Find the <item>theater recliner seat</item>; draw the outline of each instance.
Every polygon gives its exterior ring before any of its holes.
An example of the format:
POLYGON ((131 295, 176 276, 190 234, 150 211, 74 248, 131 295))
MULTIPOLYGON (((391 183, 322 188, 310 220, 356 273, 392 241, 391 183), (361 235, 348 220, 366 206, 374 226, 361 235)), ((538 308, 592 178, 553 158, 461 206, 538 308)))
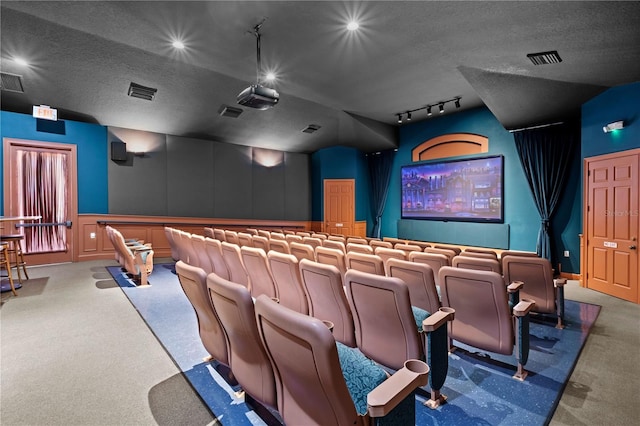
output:
POLYGON ((134 241, 127 243, 121 233, 114 228, 107 226, 106 229, 107 235, 114 247, 115 252, 115 256, 120 265, 125 271, 131 275, 136 282, 143 286, 148 285, 148 276, 153 272, 153 258, 154 252, 150 246, 134 241))
POLYGON ((240 252, 242 257, 242 261, 249 278, 251 295, 255 298, 261 294, 265 294, 269 297, 278 298, 278 292, 272 277, 266 254, 261 248, 247 247, 240 247, 240 252))
POLYGON ((346 252, 356 252, 368 254, 374 254, 374 249, 370 246, 368 244, 352 243, 347 243, 346 246, 346 252))
POLYGON ((408 259, 406 251, 389 248, 383 247, 376 247, 374 254, 382 258, 386 265, 387 259, 393 258, 402 260, 406 260, 408 259))
POLYGON ((315 254, 314 247, 304 243, 292 242, 289 244, 290 248, 291 255, 295 256, 298 260, 307 259, 315 262, 315 254))
POLYGON ((305 314, 309 314, 308 302, 308 298, 304 289, 299 269, 299 262, 295 256, 274 251, 270 251, 267 255, 270 269, 276 286, 280 304, 298 312, 305 314))
MULTIPOLYGON (((357 346, 366 356, 392 370, 399 370, 408 359, 426 360, 431 370, 429 382, 431 389, 431 398, 424 404, 432 408, 436 408, 447 398, 439 394, 446 378, 448 367, 447 322, 453 318, 453 313, 435 309, 432 313, 412 305, 408 285, 400 278, 383 276, 349 269, 345 275, 345 282, 349 303, 354 319, 357 346)), ((427 269, 427 265, 416 265, 427 269)))
POLYGON ((165 236, 170 246, 171 253, 171 257, 174 261, 178 261, 179 259, 179 255, 177 247, 177 243, 174 240, 174 234, 171 227, 164 227, 165 236))
POLYGON ((384 263, 381 257, 373 254, 367 254, 356 252, 347 252, 345 256, 347 271, 351 269, 372 273, 385 276, 384 263))
POLYGON ((221 247, 221 242, 216 239, 205 237, 205 247, 206 253, 209 258, 214 272, 218 275, 225 279, 229 279, 229 274, 228 269, 224 260, 221 247))
POLYGON ((228 242, 221 242, 221 248, 222 254, 229 273, 229 280, 238 284, 240 284, 250 289, 250 283, 248 275, 243 263, 239 246, 228 242))
POLYGON ((209 274, 207 281, 208 294, 228 339, 229 366, 235 378, 245 392, 262 404, 277 409, 274 373, 258 334, 252 297, 246 288, 238 284, 233 283, 214 274, 209 274))
POLYGON ((343 284, 342 275, 335 266, 307 260, 301 260, 299 265, 303 286, 308 297, 309 315, 319 319, 334 322, 334 335, 336 340, 348 346, 355 347, 356 343, 353 318, 347 299, 343 284))
POLYGON ((207 276, 204 270, 179 261, 176 265, 176 271, 181 285, 196 314, 198 326, 199 335, 203 345, 212 358, 226 366, 229 366, 228 349, 228 340, 222 325, 210 300, 209 293, 207 287, 207 276))
POLYGON ((509 255, 502 258, 502 270, 506 282, 521 281, 525 284, 521 292, 521 297, 530 299, 535 302, 535 306, 532 311, 537 313, 554 315, 558 318, 556 328, 564 328, 564 286, 567 280, 562 278, 554 279, 552 266, 548 259, 530 256, 514 255, 509 255))
POLYGON ((339 271, 342 276, 346 271, 345 255, 344 252, 338 249, 321 246, 317 246, 315 250, 316 260, 319 263, 335 266, 339 271))
POLYGON ((399 259, 389 258, 385 265, 386 276, 400 278, 408 286, 411 305, 432 313, 436 312, 442 307, 436 286, 433 269, 429 265, 399 259))
POLYGON ((502 273, 501 268, 500 262, 495 258, 483 257, 467 256, 459 255, 454 258, 451 266, 461 268, 489 271, 495 272, 500 274, 502 273))
POLYGON ((536 303, 529 300, 521 300, 511 308, 508 293, 515 295, 514 299, 519 299, 517 293, 523 283, 513 283, 506 286, 502 276, 494 272, 451 267, 443 267, 440 271, 440 290, 442 305, 455 309, 455 318, 450 325, 450 337, 463 343, 490 352, 511 355, 516 347, 515 355, 518 362, 517 371, 513 377, 523 381, 527 374, 524 367, 528 359, 529 347, 529 312, 536 303))
POLYGON ((405 367, 387 380, 386 372, 356 350, 337 343, 328 327, 321 320, 298 313, 276 303, 261 295, 256 301, 255 308, 260 338, 272 363, 276 382, 278 410, 287 425, 373 425, 374 418, 386 416, 383 424, 398 425, 415 425, 415 403, 414 390, 427 382, 429 368, 424 363, 417 360, 410 360, 405 367))

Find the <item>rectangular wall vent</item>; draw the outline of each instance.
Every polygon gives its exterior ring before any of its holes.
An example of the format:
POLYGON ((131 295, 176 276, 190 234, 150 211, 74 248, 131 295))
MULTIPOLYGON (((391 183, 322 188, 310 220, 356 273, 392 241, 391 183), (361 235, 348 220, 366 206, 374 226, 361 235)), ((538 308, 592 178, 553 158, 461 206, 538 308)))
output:
POLYGON ((302 130, 303 133, 313 133, 320 129, 321 127, 321 126, 313 124, 311 124, 302 130))
POLYGON ((226 117, 235 118, 237 118, 243 111, 242 109, 229 106, 225 105, 222 105, 219 109, 218 111, 219 115, 226 117))
POLYGON ((132 82, 129 87, 128 94, 129 96, 146 100, 151 101, 154 99, 157 89, 143 86, 132 82))
POLYGON ((15 92, 24 93, 24 88, 22 83, 21 76, 13 74, 2 72, 4 73, 0 73, 1 77, 1 84, 0 89, 2 90, 15 92))
POLYGON ((549 51, 547 52, 541 52, 537 53, 527 54, 527 57, 531 60, 534 65, 553 64, 563 62, 559 55, 557 51, 549 51))

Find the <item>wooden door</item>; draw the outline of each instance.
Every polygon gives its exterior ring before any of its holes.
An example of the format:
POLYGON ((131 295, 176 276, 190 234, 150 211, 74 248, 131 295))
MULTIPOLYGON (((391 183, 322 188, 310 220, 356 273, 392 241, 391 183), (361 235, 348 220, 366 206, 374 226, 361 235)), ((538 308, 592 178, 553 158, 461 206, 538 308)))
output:
POLYGON ((629 151, 601 156, 585 160, 586 202, 585 226, 587 238, 586 245, 586 287, 640 304, 638 288, 638 256, 637 241, 640 218, 639 213, 639 177, 638 173, 640 156, 640 150, 629 151))
POLYGON ((27 265, 72 262, 74 253, 74 239, 73 226, 77 219, 77 199, 76 145, 4 138, 4 217, 29 216, 39 215, 43 218, 38 221, 27 221, 5 222, 10 226, 6 226, 2 233, 20 234, 24 235, 22 245, 27 265))
POLYGON ((355 221, 354 205, 355 205, 355 179, 324 179, 324 231, 333 234, 354 235, 355 221))

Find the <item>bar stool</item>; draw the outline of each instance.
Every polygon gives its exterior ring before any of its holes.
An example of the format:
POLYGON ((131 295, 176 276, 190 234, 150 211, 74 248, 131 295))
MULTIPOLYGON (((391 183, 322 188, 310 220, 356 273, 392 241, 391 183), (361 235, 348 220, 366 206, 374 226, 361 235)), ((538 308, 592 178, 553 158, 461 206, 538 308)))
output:
POLYGON ((21 245, 21 241, 24 239, 24 235, 1 235, 0 239, 3 243, 7 243, 8 249, 8 258, 11 269, 15 267, 18 275, 18 280, 21 285, 22 283, 22 277, 20 271, 21 267, 26 279, 29 279, 26 269, 26 262, 25 262, 21 245))
POLYGON ((10 285, 11 290, 14 296, 17 296, 16 288, 15 288, 12 276, 11 270, 11 266, 9 260, 9 250, 8 248, 9 244, 3 241, 0 244, 0 270, 4 268, 7 272, 8 278, 10 285))

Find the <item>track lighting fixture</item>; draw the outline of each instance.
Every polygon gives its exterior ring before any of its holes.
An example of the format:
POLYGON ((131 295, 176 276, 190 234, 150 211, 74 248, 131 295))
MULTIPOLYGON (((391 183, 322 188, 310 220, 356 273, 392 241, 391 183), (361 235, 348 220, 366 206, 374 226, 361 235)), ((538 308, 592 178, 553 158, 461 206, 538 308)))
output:
POLYGON ((437 106, 440 114, 444 113, 444 108, 447 103, 453 103, 456 109, 460 108, 460 103, 461 97, 459 96, 454 97, 454 98, 446 100, 431 104, 426 105, 422 107, 405 111, 407 112, 401 113, 397 113, 398 121, 397 119, 398 124, 402 124, 403 114, 406 114, 406 120, 407 122, 412 120, 412 113, 426 109, 427 115, 428 117, 432 116, 432 108, 437 106))

